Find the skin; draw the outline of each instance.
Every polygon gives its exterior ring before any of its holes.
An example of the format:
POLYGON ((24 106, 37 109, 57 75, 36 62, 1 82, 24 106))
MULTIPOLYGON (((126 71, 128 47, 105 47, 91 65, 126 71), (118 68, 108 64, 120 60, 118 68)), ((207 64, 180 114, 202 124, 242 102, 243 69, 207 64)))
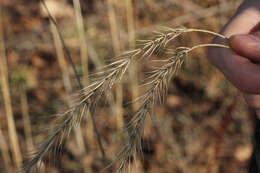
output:
POLYGON ((229 45, 232 49, 218 48, 209 48, 209 52, 208 57, 211 63, 217 67, 221 72, 223 72, 227 79, 244 94, 245 99, 249 105, 251 107, 255 109, 259 118, 260 118, 260 0, 245 0, 238 9, 236 13, 225 26, 220 33, 224 35, 229 39, 215 38, 212 43, 229 45))

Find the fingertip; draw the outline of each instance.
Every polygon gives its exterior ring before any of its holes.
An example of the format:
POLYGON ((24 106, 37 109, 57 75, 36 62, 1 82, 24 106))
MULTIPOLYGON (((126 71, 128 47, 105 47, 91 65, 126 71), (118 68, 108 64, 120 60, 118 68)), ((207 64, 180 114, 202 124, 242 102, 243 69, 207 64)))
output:
POLYGON ((240 54, 242 53, 243 55, 243 45, 244 41, 243 40, 245 36, 244 34, 240 34, 238 35, 231 35, 227 40, 229 45, 232 50, 238 54, 242 55, 240 54))
POLYGON ((244 41, 242 41, 246 39, 246 34, 240 34, 238 35, 233 35, 231 36, 227 39, 228 41, 229 46, 235 51, 239 51, 243 45, 244 41))
POLYGON ((238 35, 232 35, 232 36, 228 38, 228 43, 232 50, 236 52, 236 53, 253 61, 259 62, 260 60, 260 38, 259 38, 254 35, 250 34, 240 34, 238 35))
POLYGON ((235 40, 237 35, 232 35, 229 37, 227 37, 227 40, 230 45, 232 45, 234 41, 235 40))

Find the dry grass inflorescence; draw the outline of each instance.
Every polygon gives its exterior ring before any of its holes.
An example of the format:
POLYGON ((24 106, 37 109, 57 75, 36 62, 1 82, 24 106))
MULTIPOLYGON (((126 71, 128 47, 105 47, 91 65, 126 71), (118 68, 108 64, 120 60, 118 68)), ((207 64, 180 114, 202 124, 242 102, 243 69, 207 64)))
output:
POLYGON ((5 0, 1 3, 0 54, 0 162, 0 172, 39 172, 58 173, 136 172, 157 173, 188 172, 192 173, 203 172, 245 173, 252 148, 250 139, 252 124, 246 105, 233 87, 207 61, 205 48, 212 46, 226 49, 228 46, 210 44, 212 37, 225 37, 212 31, 218 31, 234 12, 235 8, 239 5, 239 1, 225 0, 167 0, 159 1, 111 0, 107 1, 83 0, 47 0, 43 1, 23 0, 5 0), (46 2, 46 7, 42 6, 42 2, 46 2), (43 9, 47 7, 49 12, 43 9))
POLYGON ((94 115, 95 111, 96 105, 105 94, 110 91, 113 85, 121 81, 132 62, 137 61, 149 61, 149 58, 153 55, 158 55, 167 57, 166 60, 162 60, 162 66, 158 67, 151 71, 145 80, 146 82, 142 85, 148 88, 136 101, 140 102, 140 105, 136 112, 131 116, 129 122, 126 123, 125 131, 128 133, 128 139, 125 146, 119 154, 115 162, 119 162, 119 166, 116 172, 124 172, 131 160, 131 159, 136 157, 136 153, 141 151, 141 139, 145 121, 148 114, 152 115, 154 105, 163 103, 167 94, 169 82, 172 78, 180 69, 185 60, 194 49, 205 47, 216 47, 229 48, 228 46, 219 44, 199 44, 192 47, 179 47, 175 48, 170 42, 185 33, 199 32, 213 35, 225 39, 225 36, 210 31, 199 29, 179 28, 175 29, 164 27, 164 29, 156 34, 152 40, 140 40, 141 46, 134 50, 125 52, 117 57, 113 58, 112 62, 104 67, 103 69, 89 76, 91 84, 79 91, 75 97, 79 101, 67 111, 58 115, 57 118, 56 125, 51 129, 48 137, 43 141, 38 150, 29 161, 25 163, 19 172, 25 173, 29 173, 36 167, 38 162, 42 160, 45 155, 58 152, 62 146, 63 141, 68 137, 73 128, 79 126, 83 117, 87 115, 87 111, 94 115))

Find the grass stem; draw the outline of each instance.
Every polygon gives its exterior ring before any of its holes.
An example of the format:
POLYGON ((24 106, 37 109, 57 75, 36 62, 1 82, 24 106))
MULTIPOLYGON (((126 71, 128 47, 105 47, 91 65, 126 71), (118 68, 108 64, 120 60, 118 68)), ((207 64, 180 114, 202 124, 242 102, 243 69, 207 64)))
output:
MULTIPOLYGON (((65 88, 66 94, 66 99, 67 105, 69 108, 72 107, 72 103, 70 98, 70 94, 72 94, 72 85, 70 80, 69 69, 68 67, 63 53, 62 44, 59 38, 58 33, 53 23, 51 23, 51 29, 54 39, 54 43, 56 48, 57 56, 58 60, 62 75, 63 83, 65 88)), ((77 142, 78 148, 80 151, 80 153, 84 154, 86 151, 86 150, 82 133, 80 127, 74 127, 73 129, 75 136, 77 142)))
MULTIPOLYGON (((109 0, 107 1, 108 5, 108 12, 110 28, 110 31, 112 39, 113 49, 116 56, 119 55, 121 47, 120 44, 119 35, 118 26, 116 18, 116 15, 114 7, 115 3, 115 0, 109 0)), ((122 84, 123 83, 119 82, 116 87, 116 114, 117 124, 117 128, 120 129, 122 128, 124 123, 123 116, 123 111, 122 107, 123 103, 123 91, 122 84)))
POLYGON ((20 96, 21 110, 23 118, 23 123, 25 136, 26 140, 27 150, 29 152, 33 151, 35 149, 32 136, 32 130, 30 118, 29 113, 29 107, 26 92, 24 88, 22 87, 20 87, 20 91, 21 95, 20 96))
POLYGON ((8 151, 8 147, 7 143, 6 138, 5 138, 1 128, 0 126, 0 148, 1 154, 3 158, 4 165, 7 172, 10 173, 14 170, 11 169, 12 166, 11 165, 11 159, 8 151))
POLYGON ((83 74, 83 81, 84 85, 88 85, 88 50, 86 42, 86 36, 84 26, 83 19, 81 11, 81 7, 80 2, 79 0, 73 0, 75 14, 76 26, 78 34, 78 37, 80 44, 79 43, 80 46, 81 62, 83 74))
MULTIPOLYGON (((78 74, 74 63, 72 59, 72 57, 68 48, 67 47, 63 38, 60 31, 59 30, 58 26, 55 20, 51 14, 45 2, 45 0, 40 0, 42 3, 47 12, 49 16, 50 21, 52 22, 57 30, 57 33, 61 42, 62 47, 71 65, 78 83, 80 89, 82 90, 84 88, 81 82, 80 78, 78 74)), ((102 143, 101 136, 95 123, 95 117, 94 119, 93 114, 90 114, 92 121, 94 129, 95 132, 98 138, 98 142, 100 150, 101 150, 103 160, 106 160, 106 157, 104 148, 102 143)), ((87 105, 90 103, 86 103, 87 105)))
MULTIPOLYGON (((127 20, 128 36, 128 40, 130 49, 135 49, 135 29, 134 16, 133 1, 131 0, 126 0, 126 6, 127 20)), ((138 63, 134 62, 133 62, 129 70, 129 74, 131 81, 132 100, 136 100, 134 99, 137 98, 139 94, 138 79, 138 74, 137 76, 138 70, 138 63)), ((139 107, 138 102, 134 102, 133 105, 133 109, 135 112, 138 108, 139 107)))
POLYGON ((0 71, 1 87, 2 89, 4 102, 6 114, 8 129, 10 143, 14 161, 15 163, 15 167, 19 168, 21 166, 22 162, 22 157, 20 147, 18 140, 18 135, 16 130, 13 112, 11 100, 9 84, 8 79, 8 72, 6 52, 4 41, 4 35, 3 18, 3 14, 2 7, 0 7, 0 71))

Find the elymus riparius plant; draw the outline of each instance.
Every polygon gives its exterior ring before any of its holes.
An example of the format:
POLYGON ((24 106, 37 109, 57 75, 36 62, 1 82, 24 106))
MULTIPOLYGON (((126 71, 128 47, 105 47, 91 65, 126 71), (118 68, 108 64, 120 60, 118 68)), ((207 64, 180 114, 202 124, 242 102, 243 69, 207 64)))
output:
POLYGON ((152 55, 157 54, 161 51, 165 51, 163 55, 168 59, 163 60, 163 65, 154 69, 149 74, 144 85, 148 87, 144 94, 136 99, 141 103, 138 109, 131 117, 125 128, 128 134, 128 137, 124 148, 122 149, 114 163, 119 163, 119 166, 117 170, 117 173, 124 172, 126 167, 132 158, 134 158, 137 152, 141 151, 141 142, 142 132, 147 115, 152 113, 154 104, 163 103, 164 99, 167 94, 168 83, 181 67, 187 56, 195 49, 202 47, 219 47, 228 48, 228 46, 217 44, 201 44, 191 47, 179 47, 175 48, 170 42, 185 33, 196 32, 206 33, 225 39, 225 36, 214 32, 200 29, 179 28, 175 29, 164 27, 161 32, 156 32, 152 40, 140 40, 141 44, 139 48, 129 51, 123 53, 117 57, 113 58, 112 62, 104 67, 103 69, 89 76, 91 83, 83 89, 78 91, 76 95, 77 101, 75 105, 65 112, 57 115, 56 122, 50 130, 48 135, 39 147, 35 154, 32 155, 31 159, 26 162, 18 172, 23 173, 30 173, 37 167, 37 163, 41 161, 45 155, 56 153, 62 145, 64 141, 70 134, 73 127, 80 125, 83 116, 86 116, 88 111, 92 114, 94 113, 96 105, 102 96, 111 90, 112 86, 116 83, 122 80, 124 75, 133 61, 149 60, 152 55))

